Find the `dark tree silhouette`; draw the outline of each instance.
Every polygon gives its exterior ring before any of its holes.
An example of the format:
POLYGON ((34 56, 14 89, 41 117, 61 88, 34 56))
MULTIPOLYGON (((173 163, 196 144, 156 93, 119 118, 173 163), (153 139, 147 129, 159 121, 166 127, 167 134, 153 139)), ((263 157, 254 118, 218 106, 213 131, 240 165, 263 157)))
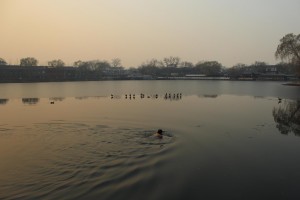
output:
POLYGON ((48 66, 51 67, 64 67, 65 65, 65 63, 60 59, 56 60, 53 60, 48 62, 48 66))
POLYGON ((291 33, 286 35, 280 40, 280 44, 279 44, 275 53, 276 58, 279 58, 283 60, 286 59, 290 62, 294 64, 298 67, 298 71, 300 75, 300 33, 299 35, 295 35, 291 33))
POLYGON ((37 66, 38 64, 38 60, 32 57, 28 57, 26 58, 22 58, 20 61, 20 66, 37 66))
POLYGON ((2 58, 0 58, 0 65, 7 65, 7 62, 2 58))
POLYGON ((10 99, 0 99, 0 105, 2 105, 6 104, 9 100, 10 99))
POLYGON ((37 104, 39 102, 39 98, 22 98, 23 105, 24 104, 34 105, 37 104))
POLYGON ((222 69, 222 65, 216 61, 199 61, 195 66, 195 73, 201 74, 212 75, 218 75, 220 74, 222 69))
POLYGON ((121 61, 121 59, 117 58, 113 58, 111 61, 111 66, 114 67, 121 67, 122 66, 121 61))
POLYGON ((179 57, 175 57, 171 56, 167 58, 162 59, 164 60, 163 61, 166 67, 173 67, 177 68, 180 62, 180 58, 179 57))

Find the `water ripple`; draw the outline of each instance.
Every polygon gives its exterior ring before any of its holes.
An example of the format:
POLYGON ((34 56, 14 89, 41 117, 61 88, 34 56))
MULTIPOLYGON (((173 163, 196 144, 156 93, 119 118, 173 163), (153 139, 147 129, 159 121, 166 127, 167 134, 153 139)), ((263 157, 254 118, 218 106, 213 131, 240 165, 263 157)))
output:
MULTIPOLYGON (((37 123, 26 131, 32 133, 32 149, 26 149, 30 153, 35 152, 34 162, 27 166, 27 174, 23 175, 24 177, 7 178, 8 183, 0 185, 5 192, 6 196, 0 196, 5 199, 57 199, 63 197, 66 199, 80 199, 86 197, 97 197, 101 196, 104 199, 112 197, 111 190, 122 190, 132 185, 143 183, 154 175, 154 169, 163 165, 171 155, 172 149, 172 145, 175 141, 175 137, 170 134, 162 139, 158 139, 153 136, 153 130, 143 130, 142 128, 122 127, 111 127, 101 124, 94 124, 60 121, 52 121, 48 123, 37 123)), ((2 125, 0 131, 6 129, 2 125)))

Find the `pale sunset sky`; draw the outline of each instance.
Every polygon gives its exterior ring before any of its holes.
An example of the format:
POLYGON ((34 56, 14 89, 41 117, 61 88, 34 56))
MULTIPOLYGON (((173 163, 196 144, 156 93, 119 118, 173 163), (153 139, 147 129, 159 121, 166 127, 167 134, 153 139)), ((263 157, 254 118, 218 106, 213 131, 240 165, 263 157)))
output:
POLYGON ((217 61, 229 68, 238 63, 251 64, 257 61, 263 61, 273 65, 281 61, 274 58, 274 53, 281 38, 288 33, 300 34, 300 0, 0 0, 0 58, 4 59, 10 64, 19 64, 20 59, 26 57, 34 57, 38 59, 40 65, 46 65, 48 61, 55 59, 61 59, 68 65, 72 65, 74 61, 81 60, 85 61, 98 59, 109 61, 113 58, 120 58, 124 67, 137 67, 142 63, 153 58, 161 60, 165 57, 174 56, 180 57, 182 61, 189 61, 195 63, 199 61, 217 61))

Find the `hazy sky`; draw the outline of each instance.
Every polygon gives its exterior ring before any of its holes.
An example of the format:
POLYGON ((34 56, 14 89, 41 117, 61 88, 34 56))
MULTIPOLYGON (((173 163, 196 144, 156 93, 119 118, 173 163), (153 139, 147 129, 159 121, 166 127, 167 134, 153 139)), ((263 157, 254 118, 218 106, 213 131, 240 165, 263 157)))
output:
POLYGON ((145 61, 155 58, 160 59, 170 56, 178 56, 184 61, 190 61, 194 63, 205 60, 213 60, 218 61, 227 67, 240 63, 250 64, 256 61, 264 61, 270 64, 280 62, 274 58, 274 53, 281 38, 288 33, 300 34, 300 0, 0 0, 0 56, 11 64, 19 64, 20 58, 31 56, 37 58, 41 64, 46 64, 48 60, 61 59, 70 65, 77 60, 92 60, 97 59, 109 61, 113 58, 119 57, 125 67, 136 67, 145 61))

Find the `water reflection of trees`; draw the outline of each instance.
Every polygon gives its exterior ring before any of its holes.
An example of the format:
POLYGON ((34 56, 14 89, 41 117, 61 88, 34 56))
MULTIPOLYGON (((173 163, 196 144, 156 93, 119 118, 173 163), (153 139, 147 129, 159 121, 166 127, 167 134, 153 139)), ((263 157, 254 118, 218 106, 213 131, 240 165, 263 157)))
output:
POLYGON ((101 99, 109 97, 107 96, 78 96, 80 97, 75 97, 76 100, 80 100, 95 99, 101 99))
POLYGON ((39 102, 39 98, 22 98, 22 100, 23 104, 27 104, 32 105, 37 104, 39 102))
POLYGON ((300 100, 296 100, 298 101, 285 101, 277 107, 274 107, 272 112, 276 126, 281 133, 286 135, 292 132, 296 135, 300 137, 300 100))
POLYGON ((10 99, 0 99, 0 105, 5 105, 9 100, 10 99))
POLYGON ((51 101, 62 101, 66 98, 60 97, 52 97, 48 99, 51 101))
POLYGON ((206 94, 202 95, 198 95, 199 98, 216 98, 219 96, 216 94, 206 94))

